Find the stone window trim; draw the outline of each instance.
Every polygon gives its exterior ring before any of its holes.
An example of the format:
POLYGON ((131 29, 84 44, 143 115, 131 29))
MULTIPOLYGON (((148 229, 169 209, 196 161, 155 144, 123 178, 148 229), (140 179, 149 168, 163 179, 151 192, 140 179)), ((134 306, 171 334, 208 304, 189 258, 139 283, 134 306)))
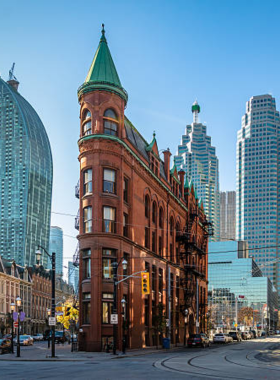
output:
POLYGON ((104 113, 103 116, 103 133, 106 134, 116 136, 118 136, 119 129, 119 125, 118 116, 116 112, 113 108, 107 108, 104 113))

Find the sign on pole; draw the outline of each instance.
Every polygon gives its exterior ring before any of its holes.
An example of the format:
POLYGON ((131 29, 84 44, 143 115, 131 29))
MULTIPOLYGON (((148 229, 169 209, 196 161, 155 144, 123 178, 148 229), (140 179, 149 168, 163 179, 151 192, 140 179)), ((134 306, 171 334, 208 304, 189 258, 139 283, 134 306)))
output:
POLYGON ((196 327, 199 327, 199 323, 200 322, 196 321, 196 327))
POLYGON ((110 323, 113 324, 118 324, 118 314, 111 314, 110 323))
POLYGON ((14 328, 18 328, 18 322, 14 322, 14 328))
POLYGON ((56 318, 54 317, 49 317, 49 326, 55 326, 56 324, 56 318))

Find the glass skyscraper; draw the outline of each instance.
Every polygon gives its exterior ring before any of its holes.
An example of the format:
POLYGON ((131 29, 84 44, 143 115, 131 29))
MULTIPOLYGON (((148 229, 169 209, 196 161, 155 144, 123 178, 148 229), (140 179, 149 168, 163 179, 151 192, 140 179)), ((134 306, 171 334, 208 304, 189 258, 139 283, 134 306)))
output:
POLYGON ((246 112, 242 119, 242 126, 237 135, 236 190, 236 239, 241 240, 246 240, 252 250, 250 252, 254 257, 265 276, 269 277, 277 289, 279 298, 280 290, 280 274, 279 251, 279 228, 280 206, 280 126, 279 113, 276 109, 275 99, 270 95, 261 95, 252 97, 246 104, 246 112))
MULTIPOLYGON (((63 230, 59 227, 55 226, 51 226, 50 233, 49 251, 50 253, 55 252, 56 254, 56 274, 62 276, 63 274, 63 230)), ((51 270, 51 263, 49 259, 48 269, 49 267, 51 270)))
POLYGON ((204 209, 208 220, 213 223, 214 233, 214 237, 209 240, 219 240, 219 234, 220 230, 219 223, 220 196, 219 191, 219 164, 215 148, 211 144, 211 137, 206 135, 206 126, 198 122, 198 114, 200 111, 200 106, 195 102, 192 107, 193 117, 193 123, 186 126, 185 134, 182 136, 181 143, 178 147, 178 153, 173 157, 178 171, 182 168, 185 172, 189 182, 193 182, 196 189, 198 198, 202 200, 204 209))
POLYGON ((216 328, 220 328, 235 329, 236 318, 235 307, 237 302, 237 307, 239 316, 238 320, 240 325, 244 323, 241 317, 243 308, 249 307, 253 311, 252 315, 255 325, 263 325, 276 327, 278 318, 277 313, 277 293, 275 288, 269 278, 264 276, 252 257, 249 256, 248 245, 246 242, 236 241, 227 241, 223 242, 209 242, 208 265, 208 305, 212 324, 216 328))
POLYGON ((236 191, 228 191, 226 192, 220 192, 220 240, 235 240, 236 226, 236 191))
MULTIPOLYGON (((17 91, 19 83, 13 79, 7 82, 0 78, 0 203, 0 255, 7 259, 14 259, 18 264, 31 266, 35 264, 35 254, 38 244, 48 249, 49 243, 49 238, 53 171, 51 149, 45 128, 36 112, 32 107, 17 91)), ((42 259, 45 267, 47 263, 47 256, 43 253, 42 259)))
POLYGON ((73 262, 69 261, 68 264, 68 281, 69 285, 72 285, 76 294, 78 293, 79 277, 79 267, 74 264, 73 262))

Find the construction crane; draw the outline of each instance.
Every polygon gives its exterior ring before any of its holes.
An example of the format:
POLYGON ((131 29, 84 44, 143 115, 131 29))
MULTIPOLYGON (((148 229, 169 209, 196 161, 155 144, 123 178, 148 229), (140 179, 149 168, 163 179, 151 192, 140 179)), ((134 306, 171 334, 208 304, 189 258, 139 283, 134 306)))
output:
POLYGON ((15 63, 13 63, 12 67, 9 71, 9 81, 13 80, 17 81, 17 79, 14 74, 15 63))

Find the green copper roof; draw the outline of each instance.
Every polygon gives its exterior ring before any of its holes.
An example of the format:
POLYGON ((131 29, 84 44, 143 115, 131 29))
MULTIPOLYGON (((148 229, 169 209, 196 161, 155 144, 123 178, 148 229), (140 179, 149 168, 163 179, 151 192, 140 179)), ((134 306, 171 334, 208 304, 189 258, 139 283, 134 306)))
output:
POLYGON ((155 137, 156 135, 154 131, 153 136, 153 138, 150 144, 146 147, 146 151, 148 151, 148 152, 152 150, 153 147, 156 142, 156 137, 155 137))
POLYGON ((122 87, 117 71, 112 58, 105 36, 104 23, 102 26, 102 33, 99 44, 90 68, 85 81, 83 85, 77 90, 79 99, 82 93, 90 92, 96 90, 103 90, 115 93, 121 96, 127 103, 128 97, 126 92, 122 87))
POLYGON ((196 201, 198 198, 196 188, 194 188, 194 194, 196 201))

